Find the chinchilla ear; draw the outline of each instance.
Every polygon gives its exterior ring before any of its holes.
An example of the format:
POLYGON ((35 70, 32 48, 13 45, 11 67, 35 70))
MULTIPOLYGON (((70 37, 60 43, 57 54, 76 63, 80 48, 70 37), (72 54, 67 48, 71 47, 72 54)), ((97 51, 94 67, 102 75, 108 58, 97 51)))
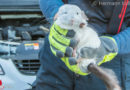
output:
POLYGON ((61 15, 61 12, 60 7, 59 9, 56 14, 55 13, 54 20, 58 19, 56 18, 61 15))
POLYGON ((82 11, 81 14, 84 19, 88 21, 89 20, 84 11, 82 11))
POLYGON ((57 19, 58 15, 58 13, 56 13, 54 17, 54 21, 57 19))

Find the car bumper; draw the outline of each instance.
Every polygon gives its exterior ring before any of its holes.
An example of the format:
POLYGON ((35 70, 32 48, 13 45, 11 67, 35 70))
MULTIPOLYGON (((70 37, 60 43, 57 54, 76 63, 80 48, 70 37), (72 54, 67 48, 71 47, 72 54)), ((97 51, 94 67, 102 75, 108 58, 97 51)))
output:
POLYGON ((0 75, 0 80, 2 81, 2 85, 0 86, 0 90, 20 90, 31 89, 31 85, 34 81, 36 78, 36 76, 30 75, 25 75, 19 72, 17 68, 15 66, 11 59, 6 60, 4 59, 0 59, 0 64, 3 69, 3 71, 6 73, 4 75, 0 75))

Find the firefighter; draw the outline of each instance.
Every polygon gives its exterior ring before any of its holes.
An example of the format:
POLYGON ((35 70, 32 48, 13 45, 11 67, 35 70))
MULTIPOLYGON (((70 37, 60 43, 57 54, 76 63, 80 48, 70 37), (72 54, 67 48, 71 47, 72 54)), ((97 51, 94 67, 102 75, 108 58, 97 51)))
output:
MULTIPOLYGON (((40 0, 40 7, 42 12, 45 16, 48 21, 53 24, 54 19, 59 8, 66 3, 78 5, 85 13, 88 16, 89 20, 89 25, 93 26, 98 34, 101 36, 106 36, 103 38, 103 42, 106 43, 103 47, 108 52, 107 56, 105 54, 100 63, 100 66, 106 67, 111 69, 115 72, 117 77, 118 77, 120 84, 123 89, 124 90, 129 90, 130 88, 130 46, 130 27, 129 29, 130 23, 129 24, 130 18, 130 12, 129 7, 128 0, 62 0, 40 0)), ((69 51, 68 53, 66 48, 71 47, 69 43, 63 40, 57 39, 58 37, 54 39, 55 35, 53 31, 50 29, 51 33, 46 36, 45 43, 39 54, 41 65, 41 66, 38 72, 36 80, 34 84, 36 90, 89 90, 105 90, 106 88, 103 82, 96 77, 92 74, 87 74, 86 72, 82 72, 79 68, 77 73, 75 70, 75 67, 77 71, 77 65, 72 65, 69 63, 69 59, 72 55, 69 51), (58 53, 60 52, 60 53, 64 57, 59 57, 58 53), (56 50, 51 49, 53 45, 53 48, 54 46, 56 50), (59 43, 58 45, 53 43, 59 43), (66 44, 62 45, 64 44, 62 43, 68 43, 66 44), (62 49, 59 47, 63 47, 62 49)), ((62 35, 67 36, 66 35, 71 32, 62 32, 58 35, 64 36, 62 35)))

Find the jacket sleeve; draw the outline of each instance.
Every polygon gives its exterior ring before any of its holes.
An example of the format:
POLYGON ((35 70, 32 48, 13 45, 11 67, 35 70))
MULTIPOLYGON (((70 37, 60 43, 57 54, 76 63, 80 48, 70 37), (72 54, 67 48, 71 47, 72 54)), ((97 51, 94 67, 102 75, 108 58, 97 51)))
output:
POLYGON ((51 22, 52 21, 54 16, 58 10, 60 6, 64 4, 62 1, 63 0, 41 0, 39 1, 40 7, 40 8, 42 12, 43 13, 47 20, 51 22))
POLYGON ((127 28, 127 29, 121 32, 113 37, 116 41, 118 46, 118 53, 121 54, 126 54, 130 53, 130 27, 127 28))

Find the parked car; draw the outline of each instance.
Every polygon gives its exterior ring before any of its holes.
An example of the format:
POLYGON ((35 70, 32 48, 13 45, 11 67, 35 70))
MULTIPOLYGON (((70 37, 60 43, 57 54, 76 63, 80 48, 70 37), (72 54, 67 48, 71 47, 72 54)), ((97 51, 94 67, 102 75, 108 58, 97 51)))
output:
POLYGON ((40 62, 38 56, 41 46, 42 47, 44 43, 44 37, 47 32, 45 31, 49 26, 49 24, 43 16, 39 8, 39 1, 37 0, 0 0, 0 90, 22 90, 29 89, 33 88, 31 86, 36 77, 37 72, 40 66, 40 62))

